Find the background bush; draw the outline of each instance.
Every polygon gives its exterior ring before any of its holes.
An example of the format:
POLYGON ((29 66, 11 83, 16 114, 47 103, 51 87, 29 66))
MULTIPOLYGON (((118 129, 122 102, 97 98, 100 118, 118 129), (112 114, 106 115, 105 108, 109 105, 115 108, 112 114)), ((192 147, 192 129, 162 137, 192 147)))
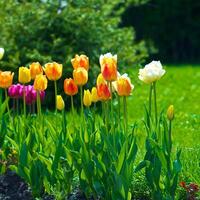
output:
MULTIPOLYGON (((63 79, 71 75, 72 69, 70 61, 73 56, 77 53, 85 53, 90 59, 91 70, 89 84, 95 84, 95 78, 100 71, 99 62, 99 55, 108 52, 117 53, 119 58, 119 69, 128 66, 133 66, 144 61, 148 54, 144 41, 134 42, 135 34, 133 27, 119 27, 121 20, 121 15, 129 5, 137 5, 146 1, 142 0, 132 0, 122 4, 120 0, 110 0, 106 1, 100 0, 51 0, 47 1, 43 0, 2 0, 0 3, 1 16, 0 17, 0 31, 1 29, 0 46, 4 47, 6 52, 3 60, 0 64, 0 70, 11 70, 16 72, 15 80, 17 76, 18 67, 23 66, 27 66, 34 61, 39 61, 42 65, 47 62, 56 61, 64 65, 64 72, 63 79)), ((63 92, 63 80, 59 80, 59 92, 63 92)), ((47 90, 52 91, 52 85, 50 84, 47 90)), ((49 97, 51 97, 51 93, 48 91, 49 97)))
POLYGON ((152 56, 155 59, 159 59, 166 63, 182 64, 187 63, 191 63, 198 64, 200 61, 200 37, 199 39, 200 31, 200 11, 200 2, 196 0, 150 0, 145 4, 137 6, 130 6, 123 15, 123 26, 134 26, 137 34, 136 40, 145 39, 149 45, 151 49, 153 43, 157 50, 152 56))

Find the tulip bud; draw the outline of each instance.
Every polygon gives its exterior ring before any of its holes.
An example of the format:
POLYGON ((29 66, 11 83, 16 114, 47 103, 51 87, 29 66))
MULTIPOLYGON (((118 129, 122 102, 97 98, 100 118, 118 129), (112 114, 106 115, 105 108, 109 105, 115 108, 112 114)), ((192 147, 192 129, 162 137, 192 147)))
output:
POLYGON ((174 118, 174 107, 175 106, 171 105, 168 107, 167 113, 167 117, 171 122, 174 118))
POLYGON ((64 109, 65 105, 64 101, 61 95, 57 95, 56 99, 57 97, 57 102, 56 100, 57 104, 57 109, 61 111, 62 110, 64 109))
POLYGON ((4 89, 8 88, 12 85, 14 73, 11 73, 10 71, 6 71, 4 72, 0 72, 0 88, 4 88, 4 89))
POLYGON ((78 87, 75 83, 73 79, 71 78, 68 79, 67 77, 64 81, 64 92, 68 95, 73 96, 78 93, 78 87))
POLYGON ((46 90, 47 86, 47 81, 48 83, 46 76, 44 75, 41 74, 37 75, 34 81, 34 89, 38 91, 42 91, 46 90))
POLYGON ((95 87, 93 87, 91 93, 91 98, 92 102, 96 103, 99 99, 97 92, 97 88, 95 87))
POLYGON ((4 55, 5 50, 4 52, 4 48, 0 48, 0 61, 3 57, 4 55))
POLYGON ((25 67, 20 67, 19 69, 19 73, 18 78, 20 83, 25 84, 30 82, 31 80, 31 78, 30 69, 29 69, 25 67))
POLYGON ((88 74, 87 70, 83 69, 85 68, 80 67, 78 68, 73 71, 73 76, 74 80, 77 85, 82 86, 86 84, 88 80, 88 74))
POLYGON ((83 102, 86 107, 89 107, 90 106, 92 102, 91 98, 91 94, 89 90, 84 90, 83 102))

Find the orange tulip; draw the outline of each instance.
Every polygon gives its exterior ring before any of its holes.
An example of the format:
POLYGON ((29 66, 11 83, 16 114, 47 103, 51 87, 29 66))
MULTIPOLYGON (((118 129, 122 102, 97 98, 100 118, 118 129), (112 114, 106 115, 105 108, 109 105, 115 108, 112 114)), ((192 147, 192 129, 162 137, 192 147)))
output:
POLYGON ((130 95, 132 90, 134 86, 132 85, 129 77, 125 74, 121 76, 120 76, 116 82, 117 90, 118 95, 121 96, 128 96, 130 95))
POLYGON ((114 55, 114 56, 110 53, 106 53, 108 54, 102 55, 100 57, 100 62, 101 68, 101 72, 103 76, 106 81, 115 81, 117 78, 117 55, 114 55))
POLYGON ((41 74, 37 75, 34 81, 34 89, 38 91, 42 91, 46 90, 47 86, 47 81, 48 83, 46 76, 44 75, 41 74))
POLYGON ((30 67, 31 79, 33 79, 34 80, 36 76, 36 75, 43 74, 43 70, 42 67, 39 62, 32 62, 34 63, 30 64, 29 69, 30 67))
POLYGON ((44 71, 46 75, 49 80, 55 81, 61 78, 62 74, 63 67, 62 64, 59 64, 55 62, 51 63, 49 63, 45 64, 44 71))
POLYGON ((76 69, 74 69, 73 73, 73 77, 76 84, 80 86, 82 86, 86 84, 88 80, 88 74, 87 70, 83 69, 85 68, 80 67, 76 69))
POLYGON ((109 88, 107 84, 101 84, 97 86, 97 93, 100 100, 105 100, 103 101, 110 99, 111 95, 109 88))
POLYGON ((88 72, 89 66, 89 59, 86 55, 82 55, 78 56, 80 55, 75 55, 75 58, 71 59, 71 63, 72 63, 74 69, 76 69, 80 67, 82 67, 86 69, 88 72))
POLYGON ((4 88, 4 89, 8 88, 12 85, 14 73, 9 72, 11 71, 7 71, 1 72, 0 70, 0 88, 4 88))
POLYGON ((64 81, 64 92, 68 95, 72 96, 78 93, 78 87, 75 83, 73 79, 71 78, 68 79, 67 77, 64 81))

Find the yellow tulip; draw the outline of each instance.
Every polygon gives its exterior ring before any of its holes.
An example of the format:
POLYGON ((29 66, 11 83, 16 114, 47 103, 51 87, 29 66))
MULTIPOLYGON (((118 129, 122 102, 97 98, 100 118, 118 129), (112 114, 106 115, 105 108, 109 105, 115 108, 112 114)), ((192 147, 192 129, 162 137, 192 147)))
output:
POLYGON ((29 67, 31 75, 31 79, 33 79, 34 80, 36 76, 36 75, 43 74, 43 70, 42 67, 39 62, 33 62, 29 67))
POLYGON ((12 73, 9 71, 1 72, 0 70, 0 88, 5 88, 3 89, 8 88, 12 85, 14 73, 12 73))
POLYGON ((46 75, 49 80, 55 81, 61 78, 62 74, 63 67, 62 64, 59 64, 55 62, 51 63, 49 63, 45 64, 44 68, 43 68, 46 75))
POLYGON ((167 117, 171 122, 174 118, 174 107, 175 106, 171 105, 168 107, 167 113, 167 117))
POLYGON ((86 107, 89 107, 91 104, 92 103, 91 94, 89 90, 84 90, 83 102, 86 107))
POLYGON ((87 70, 81 67, 80 67, 76 69, 74 69, 73 73, 73 77, 75 82, 78 86, 82 86, 86 84, 88 80, 88 74, 87 70))
POLYGON ((38 75, 37 75, 34 81, 34 89, 38 91, 42 91, 46 90, 48 81, 47 80, 46 76, 41 74, 40 74, 38 75))
POLYGON ((86 69, 88 72, 89 66, 89 59, 86 55, 82 55, 78 56, 80 55, 75 55, 75 58, 71 59, 71 63, 72 63, 74 69, 77 69, 78 67, 82 67, 86 69))
POLYGON ((97 92, 97 88, 95 87, 93 87, 91 93, 91 99, 93 103, 94 101, 94 103, 98 101, 99 99, 97 92))
POLYGON ((18 78, 20 83, 25 84, 30 82, 31 80, 31 78, 30 69, 29 69, 25 67, 20 67, 19 69, 19 73, 18 78))
POLYGON ((57 109, 61 111, 62 110, 64 109, 65 105, 64 101, 61 95, 57 95, 56 99, 57 97, 57 102, 56 100, 57 104, 57 109))
POLYGON ((106 84, 106 82, 102 74, 100 73, 97 78, 96 85, 97 83, 97 86, 102 84, 106 84))

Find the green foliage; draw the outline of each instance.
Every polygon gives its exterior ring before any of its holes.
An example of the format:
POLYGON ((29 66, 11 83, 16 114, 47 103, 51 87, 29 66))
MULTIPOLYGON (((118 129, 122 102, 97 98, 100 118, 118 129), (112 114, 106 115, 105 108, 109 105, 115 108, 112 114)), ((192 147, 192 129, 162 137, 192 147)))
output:
POLYGON ((120 67, 129 66, 142 61, 147 57, 147 51, 144 42, 136 43, 134 41, 135 34, 133 28, 120 28, 119 24, 121 20, 121 15, 127 6, 134 3, 138 4, 140 1, 132 0, 122 4, 120 0, 110 0, 105 3, 104 1, 90 0, 60 1, 54 0, 48 1, 30 0, 32 1, 2 0, 0 4, 1 15, 0 20, 1 37, 0 38, 0 45, 4 47, 6 52, 4 60, 1 64, 1 68, 15 71, 20 65, 27 65, 34 61, 38 61, 43 64, 53 60, 63 63, 65 66, 65 72, 69 71, 70 67, 70 59, 77 53, 84 53, 91 58, 91 67, 94 74, 97 69, 99 54, 109 52, 117 53, 121 59, 120 67))

